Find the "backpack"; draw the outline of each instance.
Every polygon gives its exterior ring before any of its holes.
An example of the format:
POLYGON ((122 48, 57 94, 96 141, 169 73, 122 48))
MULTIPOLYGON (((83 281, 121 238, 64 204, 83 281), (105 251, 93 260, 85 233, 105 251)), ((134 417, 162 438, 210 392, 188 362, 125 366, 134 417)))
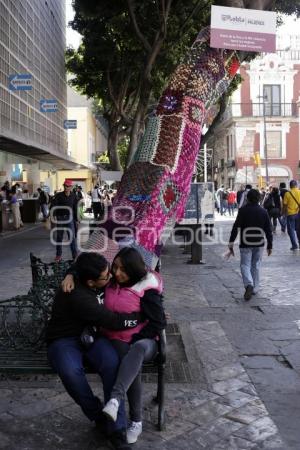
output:
POLYGON ((271 194, 267 194, 263 202, 263 207, 267 210, 274 208, 275 208, 275 204, 273 196, 271 194))

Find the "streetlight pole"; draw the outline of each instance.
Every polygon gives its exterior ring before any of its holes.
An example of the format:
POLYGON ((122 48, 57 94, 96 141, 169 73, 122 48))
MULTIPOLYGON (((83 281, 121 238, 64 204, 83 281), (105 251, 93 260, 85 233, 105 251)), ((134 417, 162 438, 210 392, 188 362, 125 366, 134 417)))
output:
POLYGON ((264 156, 265 160, 266 176, 266 183, 267 185, 269 184, 269 180, 268 161, 268 156, 267 141, 266 122, 266 115, 265 104, 266 96, 264 95, 260 96, 257 97, 263 99, 263 116, 264 134, 264 156))
POLYGON ((265 158, 266 176, 266 183, 268 186, 269 182, 268 163, 268 159, 267 142, 266 123, 265 104, 265 96, 263 96, 263 112, 264 130, 264 154, 265 158))

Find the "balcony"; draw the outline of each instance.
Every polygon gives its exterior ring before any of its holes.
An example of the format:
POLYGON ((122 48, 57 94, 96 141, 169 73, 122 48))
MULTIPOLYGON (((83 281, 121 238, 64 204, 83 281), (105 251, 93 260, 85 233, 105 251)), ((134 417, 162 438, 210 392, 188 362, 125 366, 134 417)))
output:
POLYGON ((223 116, 223 120, 227 120, 233 117, 263 117, 265 107, 265 117, 274 117, 278 118, 287 117, 298 117, 298 108, 296 103, 265 103, 265 106, 262 102, 260 103, 235 103, 228 105, 228 106, 223 116))

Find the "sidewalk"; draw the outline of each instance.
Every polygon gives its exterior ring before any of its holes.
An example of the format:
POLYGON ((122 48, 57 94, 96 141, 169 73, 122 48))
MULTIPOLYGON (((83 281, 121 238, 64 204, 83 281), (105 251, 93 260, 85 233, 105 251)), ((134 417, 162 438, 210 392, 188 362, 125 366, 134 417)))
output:
MULTIPOLYGON (((298 450, 300 438, 299 422, 300 412, 300 365, 299 361, 300 339, 298 324, 300 324, 299 269, 300 254, 290 255, 288 237, 276 234, 274 256, 264 260, 261 294, 248 303, 244 303, 238 256, 226 263, 221 257, 226 248, 218 243, 204 245, 205 265, 186 265, 188 255, 184 255, 181 248, 168 243, 164 251, 162 269, 165 285, 165 305, 172 318, 168 337, 169 357, 166 391, 167 429, 163 432, 155 431, 156 409, 151 402, 156 385, 145 382, 144 432, 134 449, 189 450, 209 449, 220 450, 267 449, 298 450)), ((8 376, 0 375, 0 448, 19 450, 55 449, 100 450, 109 448, 65 392, 59 380, 54 376, 8 376)), ((14 237, 0 240, 0 250, 7 258, 1 258, 0 267, 1 298, 6 298, 26 291, 30 285, 29 250, 48 261, 53 259, 54 251, 49 242, 47 232, 41 226, 14 237)), ((217 221, 216 232, 224 235, 225 243, 232 224, 231 220, 217 221)), ((102 391, 96 376, 92 376, 92 384, 96 392, 102 391)))

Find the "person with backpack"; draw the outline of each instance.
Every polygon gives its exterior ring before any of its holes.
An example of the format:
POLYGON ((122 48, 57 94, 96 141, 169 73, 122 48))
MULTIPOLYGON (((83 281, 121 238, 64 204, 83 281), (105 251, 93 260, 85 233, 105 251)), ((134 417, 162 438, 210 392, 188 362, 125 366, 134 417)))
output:
POLYGON ((47 222, 46 221, 49 215, 48 202, 49 204, 49 197, 47 193, 40 188, 37 188, 38 193, 39 195, 39 199, 40 207, 43 217, 43 222, 47 222))
POLYGON ((260 277, 260 270, 264 246, 266 236, 267 242, 267 253, 269 257, 272 252, 273 235, 272 234, 270 219, 266 210, 259 205, 260 194, 258 190, 254 189, 250 189, 247 195, 247 204, 243 207, 239 209, 238 214, 232 229, 228 246, 230 253, 234 255, 233 245, 239 231, 240 233, 240 254, 241 260, 240 264, 244 287, 245 287, 244 299, 247 301, 258 292, 260 277))
POLYGON ((280 216, 281 210, 281 199, 279 193, 279 189, 276 187, 270 187, 269 189, 269 193, 267 193, 263 201, 263 205, 264 209, 266 209, 269 215, 269 216, 273 223, 273 233, 277 232, 276 231, 277 224, 277 220, 280 216))
POLYGON ((252 189, 252 185, 248 184, 247 184, 243 193, 241 194, 239 203, 238 204, 238 208, 240 208, 246 205, 248 201, 247 198, 248 192, 252 189))
MULTIPOLYGON (((284 233, 286 232, 287 222, 287 218, 285 214, 283 214, 283 210, 281 208, 281 214, 279 218, 278 219, 281 226, 281 230, 283 234, 284 233)), ((288 190, 286 188, 286 184, 285 182, 281 182, 279 186, 281 201, 283 203, 284 196, 287 191, 288 193, 288 190)))
POLYGON ((293 251, 297 250, 299 248, 300 240, 300 213, 299 215, 300 207, 300 191, 297 186, 297 181, 291 179, 290 184, 290 190, 285 193, 283 201, 283 214, 286 214, 287 218, 287 229, 290 239, 292 246, 290 250, 293 251))

